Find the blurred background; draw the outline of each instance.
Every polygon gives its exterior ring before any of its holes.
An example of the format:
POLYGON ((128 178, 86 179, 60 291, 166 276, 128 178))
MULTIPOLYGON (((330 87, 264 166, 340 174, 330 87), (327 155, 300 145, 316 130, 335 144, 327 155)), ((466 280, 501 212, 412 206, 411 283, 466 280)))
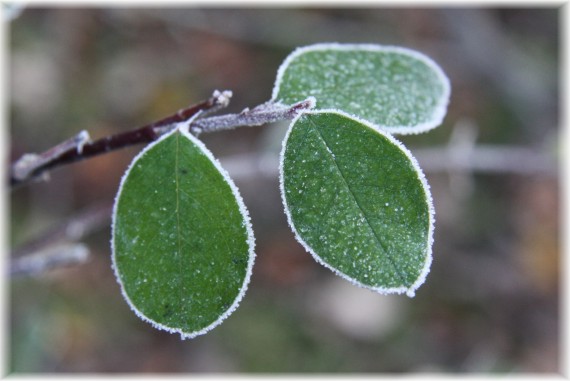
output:
POLYGON ((8 73, 10 162, 29 152, 40 152, 86 129, 94 139, 143 125, 208 97, 214 89, 234 91, 229 113, 268 101, 278 66, 295 47, 318 42, 362 42, 404 46, 422 51, 439 63, 451 80, 452 94, 448 114, 442 126, 424 135, 398 137, 417 157, 431 186, 436 212, 434 259, 430 274, 414 298, 380 295, 353 286, 316 263, 294 238, 287 224, 278 190, 277 157, 287 122, 201 136, 234 178, 250 212, 257 241, 257 257, 249 289, 239 308, 222 324, 204 336, 182 342, 178 336, 153 329, 130 312, 110 267, 110 208, 124 170, 142 146, 133 147, 51 171, 50 181, 31 184, 8 192, 10 212, 8 222, 13 269, 25 257, 70 252, 77 263, 38 273, 14 272, 9 281, 8 370, 15 373, 56 372, 232 372, 297 373, 467 372, 488 373, 558 372, 560 348, 560 291, 559 113, 560 9, 508 8, 260 8, 17 8, 3 9, 9 32, 8 73))

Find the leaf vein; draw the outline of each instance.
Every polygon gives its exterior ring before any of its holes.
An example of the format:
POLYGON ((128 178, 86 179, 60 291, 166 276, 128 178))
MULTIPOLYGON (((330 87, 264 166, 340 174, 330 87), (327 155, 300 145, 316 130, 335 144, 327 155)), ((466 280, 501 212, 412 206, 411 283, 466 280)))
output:
POLYGON ((354 201, 356 205, 362 214, 368 226, 376 239, 376 241, 379 246, 386 255, 390 263, 395 270, 402 283, 406 284, 405 278, 396 264, 393 258, 383 243, 375 230, 372 226, 369 219, 367 214, 361 206, 354 192, 346 180, 346 177, 338 165, 334 156, 333 155, 331 150, 326 141, 322 135, 314 121, 310 120, 309 121, 316 132, 318 137, 325 147, 336 167, 344 184, 348 190, 354 201))
POLYGON ((179 144, 180 136, 177 132, 176 137, 175 169, 176 201, 176 208, 175 212, 176 216, 177 242, 178 250, 177 254, 178 258, 178 291, 180 310, 182 310, 182 299, 183 301, 182 292, 182 277, 183 273, 182 268, 182 254, 181 245, 180 222, 180 195, 179 162, 180 149, 179 144))

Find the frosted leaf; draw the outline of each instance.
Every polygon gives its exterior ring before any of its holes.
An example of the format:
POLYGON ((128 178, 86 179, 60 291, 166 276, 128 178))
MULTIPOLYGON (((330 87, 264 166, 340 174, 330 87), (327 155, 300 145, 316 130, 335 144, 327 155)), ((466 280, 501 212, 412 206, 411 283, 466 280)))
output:
POLYGON ((114 207, 112 241, 114 270, 126 300, 137 315, 157 328, 178 333, 184 338, 190 338, 207 332, 222 322, 237 307, 247 288, 255 255, 253 234, 248 214, 237 189, 218 162, 201 142, 188 132, 187 126, 181 125, 148 146, 134 159, 122 180, 114 207))
POLYGON ((384 293, 407 293, 410 297, 424 281, 430 267, 434 214, 429 188, 416 161, 404 147, 390 135, 377 130, 366 122, 337 111, 323 110, 303 113, 293 120, 283 145, 280 166, 281 193, 289 223, 299 241, 318 261, 338 274, 360 286, 384 293))
POLYGON ((317 99, 317 109, 338 109, 367 120, 377 127, 393 133, 408 134, 423 132, 438 126, 445 115, 450 94, 449 81, 438 65, 425 55, 406 48, 365 44, 317 44, 297 49, 291 53, 279 68, 271 101, 292 104, 313 95, 317 99))

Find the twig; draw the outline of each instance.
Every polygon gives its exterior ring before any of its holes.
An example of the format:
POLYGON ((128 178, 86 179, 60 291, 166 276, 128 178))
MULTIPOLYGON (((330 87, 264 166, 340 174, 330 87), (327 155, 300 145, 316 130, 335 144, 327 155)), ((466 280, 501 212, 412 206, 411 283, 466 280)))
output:
POLYGON ((151 142, 170 129, 177 123, 186 121, 201 112, 220 108, 228 105, 232 93, 228 91, 221 92, 217 91, 210 98, 202 102, 179 111, 175 114, 145 126, 129 131, 106 137, 94 141, 90 141, 88 132, 82 131, 76 136, 40 154, 25 154, 11 166, 10 175, 10 186, 15 187, 46 173, 49 169, 88 158, 132 145, 151 142))
POLYGON ((299 112, 313 108, 316 102, 314 97, 310 97, 305 100, 292 105, 285 105, 278 103, 267 102, 252 109, 246 109, 237 114, 230 114, 195 120, 191 124, 191 131, 196 134, 232 129, 241 126, 257 126, 282 120, 293 119, 299 112))
POLYGON ((16 249, 12 251, 9 267, 10 277, 37 276, 54 268, 84 263, 88 260, 89 250, 85 244, 76 242, 107 224, 111 220, 112 204, 99 204, 83 211, 59 225, 45 232, 41 235, 16 249))
POLYGON ((216 90, 210 99, 190 108, 180 110, 177 114, 171 116, 160 120, 150 125, 154 132, 159 136, 169 131, 178 123, 190 120, 193 117, 199 115, 203 117, 208 114, 210 114, 228 106, 233 93, 227 90, 222 92, 216 90))
MULTIPOLYGON (((25 183, 46 173, 50 169, 129 146, 154 141, 161 135, 171 130, 179 123, 188 121, 194 117, 205 115, 227 105, 232 93, 228 91, 220 92, 216 91, 210 99, 191 107, 184 109, 173 115, 151 124, 129 131, 121 133, 90 142, 87 132, 83 132, 76 136, 41 154, 27 154, 13 164, 10 171, 10 186, 14 187, 25 183)), ((315 104, 315 99, 311 97, 303 101, 290 106, 269 102, 256 107, 251 110, 247 109, 237 114, 230 114, 199 119, 194 119, 190 124, 191 132, 196 135, 205 132, 211 132, 230 129, 240 126, 256 126, 281 120, 294 118, 300 112, 313 108, 315 104)))
MULTIPOLYGON (((467 119, 462 119, 457 122, 453 129, 448 144, 444 147, 420 148, 412 150, 424 170, 428 172, 446 171, 453 176, 465 176, 470 177, 472 172, 493 173, 509 173, 523 175, 536 175, 540 174, 553 175, 557 174, 557 166, 553 155, 526 147, 484 144, 477 144, 478 127, 474 121, 467 119)), ((460 182, 468 181, 464 179, 460 182)))
POLYGON ((540 152, 526 147, 522 147, 502 145, 476 145, 467 157, 467 160, 460 162, 453 162, 442 148, 438 147, 412 150, 425 172, 466 171, 494 174, 509 173, 519 175, 557 175, 557 166, 555 161, 550 154, 540 152))
POLYGON ((82 211, 60 224, 44 232, 37 237, 12 251, 11 258, 19 258, 43 250, 47 247, 63 242, 78 241, 87 235, 110 223, 112 211, 112 203, 104 203, 92 206, 82 211))
POLYGON ((89 250, 86 245, 79 243, 67 243, 45 248, 38 252, 15 259, 11 262, 9 271, 12 278, 28 276, 36 276, 41 274, 48 270, 65 266, 84 263, 89 259, 89 250))

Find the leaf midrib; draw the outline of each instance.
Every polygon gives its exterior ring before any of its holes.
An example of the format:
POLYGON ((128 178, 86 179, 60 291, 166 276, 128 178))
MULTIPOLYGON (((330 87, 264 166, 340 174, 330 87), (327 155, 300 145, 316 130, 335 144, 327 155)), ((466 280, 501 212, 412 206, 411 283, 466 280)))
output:
POLYGON ((352 189, 346 180, 344 173, 342 171, 338 165, 330 147, 329 146, 319 130, 315 122, 309 119, 308 119, 320 140, 324 146, 328 154, 335 165, 345 186, 348 190, 353 200, 357 207, 360 211, 369 228, 372 232, 376 240, 376 242, 385 254, 390 263, 394 268, 396 273, 404 285, 407 283, 404 276, 403 276, 391 255, 378 236, 376 232, 372 226, 367 215, 361 206, 352 189))
POLYGON ((179 172, 179 160, 180 150, 179 145, 180 133, 176 133, 175 167, 175 179, 176 203, 176 207, 175 211, 176 217, 177 245, 178 267, 178 293, 179 311, 181 312, 183 307, 182 302, 182 278, 183 274, 182 269, 182 243, 180 227, 180 213, 179 209, 180 199, 179 172))
MULTIPOLYGON (((183 299, 183 274, 184 276, 182 246, 185 240, 183 235, 181 233, 181 222, 180 218, 181 212, 179 207, 182 193, 183 194, 190 199, 197 201, 196 206, 201 209, 203 214, 211 221, 215 219, 210 214, 195 197, 193 197, 188 193, 183 190, 180 186, 180 177, 181 175, 179 169, 180 145, 180 139, 185 138, 179 131, 176 135, 175 164, 175 181, 176 203, 176 224, 177 238, 179 271, 178 278, 178 288, 180 311, 182 311, 183 305, 182 301, 183 299)), ((231 250, 231 246, 226 236, 223 233, 221 241, 229 253, 231 250)), ((215 321, 216 317, 212 320, 215 321)))

